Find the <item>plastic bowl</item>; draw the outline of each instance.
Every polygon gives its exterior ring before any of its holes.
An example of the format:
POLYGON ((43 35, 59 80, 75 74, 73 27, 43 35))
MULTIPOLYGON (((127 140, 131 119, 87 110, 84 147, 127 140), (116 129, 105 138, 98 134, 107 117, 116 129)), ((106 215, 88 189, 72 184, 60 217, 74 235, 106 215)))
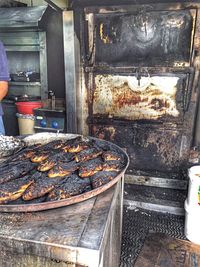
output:
POLYGON ((41 108, 42 106, 42 102, 36 101, 38 102, 17 102, 16 104, 18 113, 23 114, 33 114, 33 109, 37 108, 41 108))

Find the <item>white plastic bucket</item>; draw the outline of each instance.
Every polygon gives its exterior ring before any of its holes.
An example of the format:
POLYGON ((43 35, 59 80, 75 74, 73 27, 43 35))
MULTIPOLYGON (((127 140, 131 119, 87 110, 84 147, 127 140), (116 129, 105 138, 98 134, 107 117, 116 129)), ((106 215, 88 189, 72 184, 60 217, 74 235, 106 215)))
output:
POLYGON ((190 208, 191 209, 195 209, 197 206, 200 213, 200 165, 196 165, 198 166, 194 166, 190 168, 189 168, 188 172, 189 180, 188 195, 187 200, 187 204, 190 208))
POLYGON ((18 119, 19 131, 20 135, 34 134, 35 133, 34 130, 34 116, 32 115, 26 115, 17 113, 16 116, 17 114, 18 119))
POLYGON ((197 206, 192 208, 188 204, 186 199, 185 204, 185 223, 184 232, 187 239, 196 244, 200 245, 200 207, 197 206))

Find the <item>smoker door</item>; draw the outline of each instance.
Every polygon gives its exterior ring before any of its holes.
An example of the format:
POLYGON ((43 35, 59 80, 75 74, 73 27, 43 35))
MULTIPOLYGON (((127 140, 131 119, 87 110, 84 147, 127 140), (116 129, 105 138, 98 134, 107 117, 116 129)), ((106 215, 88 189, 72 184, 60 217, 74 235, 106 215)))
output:
POLYGON ((104 124, 95 123, 91 125, 91 134, 98 138, 109 140, 117 144, 124 149, 129 154, 130 162, 127 173, 132 173, 136 170, 166 172, 178 172, 186 164, 191 141, 190 136, 182 134, 182 129, 177 127, 170 127, 148 124, 135 124, 133 123, 128 125, 104 124))
POLYGON ((90 93, 93 97, 90 103, 90 112, 88 118, 88 123, 91 135, 114 142, 125 149, 129 155, 130 159, 130 163, 128 171, 130 174, 134 170, 175 172, 187 162, 192 139, 192 127, 195 115, 195 109, 196 103, 191 100, 192 88, 187 86, 191 78, 186 74, 182 74, 164 73, 154 76, 147 77, 143 83, 143 79, 138 87, 134 76, 93 73, 93 83, 90 84, 90 93))
POLYGON ((191 54, 193 43, 194 30, 193 30, 196 18, 196 9, 190 9, 188 10, 178 10, 174 11, 170 10, 162 11, 164 10, 133 13, 124 12, 118 13, 106 13, 94 14, 92 22, 89 19, 89 31, 93 28, 93 36, 88 32, 89 37, 88 52, 88 56, 94 51, 94 65, 103 65, 124 66, 128 65, 141 66, 189 66, 192 54, 191 54))
POLYGON ((146 120, 176 122, 182 122, 184 114, 190 100, 189 95, 191 95, 191 88, 187 86, 188 82, 188 76, 186 75, 164 73, 146 77, 141 77, 139 86, 137 77, 128 75, 98 74, 98 73, 94 75, 93 83, 91 86, 91 94, 93 94, 92 109, 92 116, 97 117, 122 119, 125 120, 146 120))

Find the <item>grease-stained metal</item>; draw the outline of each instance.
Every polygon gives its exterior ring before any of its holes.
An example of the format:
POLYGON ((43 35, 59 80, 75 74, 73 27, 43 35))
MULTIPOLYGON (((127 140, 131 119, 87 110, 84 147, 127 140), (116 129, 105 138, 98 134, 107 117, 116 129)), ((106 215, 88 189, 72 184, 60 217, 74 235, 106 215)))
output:
POLYGON ((109 117, 118 117, 131 120, 150 119, 156 120, 161 117, 168 115, 178 118, 179 112, 176 106, 176 97, 178 77, 161 77, 157 76, 153 77, 141 77, 140 86, 138 84, 137 78, 133 76, 107 75, 97 75, 95 78, 95 87, 93 103, 93 115, 105 115, 109 117))

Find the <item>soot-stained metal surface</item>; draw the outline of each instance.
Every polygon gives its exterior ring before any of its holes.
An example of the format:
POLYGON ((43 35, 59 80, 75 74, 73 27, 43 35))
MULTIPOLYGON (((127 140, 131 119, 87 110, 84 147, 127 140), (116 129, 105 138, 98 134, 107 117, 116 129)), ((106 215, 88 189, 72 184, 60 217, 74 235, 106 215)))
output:
POLYGON ((116 143, 121 147, 128 153, 130 160, 129 169, 128 167, 127 173, 132 173, 136 170, 153 171, 172 171, 176 172, 183 168, 187 168, 186 162, 188 158, 189 149, 190 145, 190 140, 187 136, 183 136, 180 129, 172 129, 160 127, 156 125, 147 124, 139 125, 141 124, 123 125, 105 125, 92 124, 92 133, 95 137, 107 140, 116 143))
POLYGON ((126 151, 130 157, 129 174, 140 171, 152 173, 168 173, 171 179, 171 173, 179 173, 182 167, 187 168, 188 153, 192 144, 196 111, 198 100, 198 85, 200 69, 200 58, 198 54, 200 50, 200 18, 197 13, 200 5, 180 2, 160 4, 164 1, 158 1, 154 4, 142 5, 136 1, 129 5, 119 0, 116 5, 110 3, 104 5, 92 6, 87 5, 74 8, 77 18, 76 23, 80 26, 76 30, 78 36, 80 36, 83 72, 83 91, 88 93, 83 101, 88 110, 84 109, 83 120, 85 124, 84 130, 88 131, 90 135, 116 143, 126 151))
POLYGON ((124 208, 123 221, 122 243, 121 258, 121 262, 120 267, 133 267, 137 257, 139 254, 145 241, 145 239, 149 232, 155 232, 164 233, 172 237, 182 239, 186 239, 184 235, 184 216, 178 216, 170 214, 166 214, 145 210, 140 209, 130 210, 126 207, 124 208))
POLYGON ((136 77, 132 76, 106 75, 97 75, 95 78, 95 87, 93 103, 93 114, 101 116, 116 117, 132 120, 150 119, 155 120, 161 117, 166 116, 178 117, 180 115, 176 105, 176 96, 179 77, 155 76, 156 77, 142 77, 139 82, 136 77))
POLYGON ((95 17, 96 32, 95 34, 96 38, 95 45, 96 46, 95 59, 96 64, 100 63, 121 65, 134 62, 135 65, 145 66, 164 65, 174 66, 175 62, 185 66, 189 66, 191 48, 193 35, 192 29, 196 14, 196 10, 192 9, 191 10, 171 11, 159 11, 143 12, 135 14, 97 14, 95 17))

